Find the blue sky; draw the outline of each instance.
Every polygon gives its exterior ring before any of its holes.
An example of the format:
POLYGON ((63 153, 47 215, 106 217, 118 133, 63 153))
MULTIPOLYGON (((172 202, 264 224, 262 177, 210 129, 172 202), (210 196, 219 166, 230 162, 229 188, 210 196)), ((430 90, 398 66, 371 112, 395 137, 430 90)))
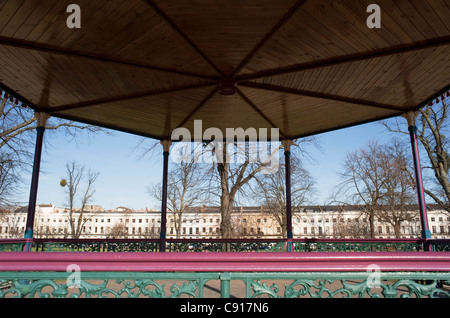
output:
MULTIPOLYGON (((113 131, 111 135, 96 135, 89 138, 82 136, 75 141, 70 137, 62 135, 51 138, 45 143, 43 151, 37 203, 52 203, 57 206, 64 206, 66 202, 66 196, 63 188, 59 185, 60 181, 66 174, 65 164, 73 160, 89 169, 94 170, 100 173, 96 183, 96 192, 91 203, 100 205, 107 209, 112 209, 121 206, 137 209, 145 208, 160 209, 160 204, 148 194, 147 189, 151 184, 161 182, 162 174, 162 155, 155 154, 141 158, 140 153, 134 149, 143 138, 134 135, 113 131)), ((341 169, 346 153, 357 149, 366 145, 369 140, 375 139, 383 143, 394 136, 378 122, 316 135, 321 149, 309 149, 314 159, 304 163, 316 181, 317 194, 314 202, 318 204, 326 204, 334 188, 339 182, 337 172, 341 169)), ((29 176, 24 179, 23 194, 19 199, 25 204, 28 200, 29 176)))

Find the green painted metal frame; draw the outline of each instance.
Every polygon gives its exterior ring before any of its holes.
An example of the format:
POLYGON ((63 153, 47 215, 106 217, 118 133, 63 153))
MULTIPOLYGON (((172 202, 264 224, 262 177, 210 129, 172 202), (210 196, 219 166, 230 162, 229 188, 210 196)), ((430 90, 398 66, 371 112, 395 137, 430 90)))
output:
MULTIPOLYGON (((31 247, 31 251, 49 251, 98 252, 159 252, 161 247, 160 240, 77 240, 63 240, 31 239, 27 240, 19 239, 0 240, 0 251, 23 251, 27 241, 31 247)), ((346 240, 320 239, 292 239, 292 252, 342 252, 407 251, 424 251, 424 240, 360 240, 350 239, 346 240)), ((166 252, 222 252, 224 244, 228 244, 229 250, 235 252, 280 252, 288 250, 286 240, 214 240, 179 240, 167 239, 164 245, 166 252)), ((441 239, 439 240, 428 240, 427 244, 431 246, 433 251, 450 251, 450 240, 441 239)))
POLYGON ((71 278, 72 272, 0 272, 0 298, 92 298, 173 298, 186 297, 201 298, 205 297, 205 285, 212 281, 220 281, 220 289, 216 297, 229 298, 234 296, 232 286, 236 281, 245 284, 245 293, 240 297, 249 298, 267 297, 272 298, 430 298, 450 298, 450 288, 445 284, 450 284, 450 272, 427 272, 423 273, 411 272, 385 272, 379 273, 379 281, 374 283, 373 273, 357 272, 238 272, 186 272, 182 273, 152 272, 83 272, 78 283, 74 284, 71 278))

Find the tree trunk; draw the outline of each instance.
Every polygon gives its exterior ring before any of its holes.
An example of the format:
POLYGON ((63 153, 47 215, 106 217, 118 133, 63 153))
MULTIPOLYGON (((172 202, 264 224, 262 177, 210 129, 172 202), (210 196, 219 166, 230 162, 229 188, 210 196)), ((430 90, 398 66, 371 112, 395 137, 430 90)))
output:
POLYGON ((220 230, 222 238, 228 239, 233 237, 233 228, 231 220, 233 208, 234 195, 229 191, 228 176, 228 172, 227 163, 226 162, 222 163, 218 163, 217 168, 220 176, 221 188, 221 209, 220 207, 221 217, 220 230))
POLYGON ((374 224, 375 220, 375 214, 373 210, 372 209, 369 213, 369 224, 370 234, 370 238, 375 238, 375 228, 374 224))
POLYGON ((233 208, 233 203, 231 199, 229 194, 224 196, 221 199, 221 222, 220 227, 222 238, 228 239, 233 238, 233 228, 231 220, 233 208))

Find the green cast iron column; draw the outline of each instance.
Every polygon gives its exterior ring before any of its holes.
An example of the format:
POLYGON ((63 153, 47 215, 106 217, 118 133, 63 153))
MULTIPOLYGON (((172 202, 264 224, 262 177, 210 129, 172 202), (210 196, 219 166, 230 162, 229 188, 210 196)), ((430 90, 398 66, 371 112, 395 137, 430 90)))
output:
POLYGON ((166 235, 167 213, 167 193, 168 181, 167 183, 168 177, 168 168, 169 152, 171 144, 171 140, 164 140, 160 142, 163 146, 163 170, 162 193, 162 201, 161 216, 160 239, 160 252, 165 252, 166 248, 166 235))
MULTIPOLYGON (((45 125, 50 115, 43 113, 36 113, 37 122, 36 133, 37 131, 36 139, 34 159, 32 175, 29 198, 27 218, 26 227, 24 235, 24 239, 32 239, 33 237, 34 223, 36 206, 38 187, 40 168, 42 150, 44 131, 45 133, 45 125)), ((25 247, 27 252, 31 250, 31 244, 27 243, 25 247)))
MULTIPOLYGON (((416 121, 419 112, 409 112, 404 115, 408 123, 408 128, 410 135, 411 144, 413 156, 416 183, 418 198, 420 216, 421 228, 421 232, 422 238, 427 239, 431 239, 431 233, 429 229, 427 213, 424 193, 420 161, 418 150, 417 132, 416 121)), ((431 250, 427 243, 424 250, 431 250)))
POLYGON ((286 173, 285 179, 286 187, 285 191, 286 199, 286 221, 287 243, 287 251, 290 252, 292 251, 292 241, 293 237, 292 220, 291 194, 291 182, 290 159, 290 147, 294 141, 290 140, 283 140, 282 144, 284 148, 285 164, 285 175, 286 173))

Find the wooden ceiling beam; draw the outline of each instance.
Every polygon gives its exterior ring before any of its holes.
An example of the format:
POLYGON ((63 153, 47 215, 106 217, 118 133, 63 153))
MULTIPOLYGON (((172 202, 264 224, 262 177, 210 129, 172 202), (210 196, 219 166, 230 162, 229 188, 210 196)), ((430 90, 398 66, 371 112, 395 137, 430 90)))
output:
POLYGON ((251 106, 259 115, 273 127, 279 129, 279 134, 285 138, 286 139, 290 139, 290 136, 288 136, 276 125, 264 114, 256 104, 252 101, 239 89, 237 89, 237 92, 245 102, 251 106))
POLYGON ((299 0, 278 22, 256 45, 249 53, 240 63, 235 69, 231 75, 231 77, 235 77, 237 74, 251 59, 269 40, 283 25, 289 21, 289 20, 306 1, 307 0, 299 0))
POLYGON ((132 62, 113 59, 109 57, 67 50, 60 47, 54 47, 34 42, 18 41, 10 38, 0 37, 0 46, 6 46, 35 51, 49 54, 53 54, 71 57, 91 60, 120 65, 133 67, 153 71, 164 72, 179 75, 192 77, 209 80, 216 80, 219 78, 215 78, 183 71, 167 69, 165 68, 146 65, 132 62))
POLYGON ((425 41, 417 42, 413 44, 404 45, 393 47, 389 49, 382 49, 356 54, 346 55, 324 60, 316 61, 283 67, 271 69, 250 74, 245 74, 236 76, 236 80, 240 81, 245 80, 249 80, 285 74, 288 73, 298 72, 341 64, 342 64, 371 59, 414 51, 428 49, 441 46, 450 45, 450 36, 446 36, 425 41))
POLYGON ((64 105, 52 107, 47 108, 45 111, 52 114, 58 112, 76 109, 85 107, 108 104, 118 102, 140 98, 150 97, 149 96, 171 93, 184 90, 200 88, 209 86, 214 85, 218 85, 214 82, 212 83, 200 84, 182 87, 161 90, 151 91, 146 92, 137 94, 108 98, 96 100, 64 105))
MULTIPOLYGON (((353 104, 371 107, 386 109, 396 111, 405 111, 405 108, 392 105, 390 105, 353 98, 316 92, 297 89, 274 85, 254 82, 240 82, 239 85, 254 88, 265 90, 285 93, 317 98, 348 103, 353 104)), ((415 105, 409 105, 412 107, 415 105)))
POLYGON ((147 3, 166 21, 174 31, 180 35, 202 58, 222 77, 225 77, 225 75, 213 61, 195 44, 169 16, 151 0, 146 0, 147 3))
POLYGON ((177 128, 182 127, 194 114, 205 105, 207 101, 211 99, 214 94, 218 91, 218 87, 215 87, 215 88, 211 90, 205 98, 201 100, 199 104, 187 115, 183 121, 182 121, 176 126, 174 127, 177 128))
POLYGON ((137 130, 126 128, 112 124, 107 124, 107 123, 91 119, 84 118, 66 114, 52 114, 53 117, 62 119, 66 120, 79 122, 88 125, 93 125, 107 129, 118 131, 131 134, 138 136, 160 140, 162 139, 161 136, 148 133, 144 132, 140 130, 137 130))
POLYGON ((0 83, 0 90, 2 90, 7 93, 13 97, 17 99, 27 106, 36 111, 39 112, 44 111, 34 103, 29 100, 3 83, 1 81, 0 83))

